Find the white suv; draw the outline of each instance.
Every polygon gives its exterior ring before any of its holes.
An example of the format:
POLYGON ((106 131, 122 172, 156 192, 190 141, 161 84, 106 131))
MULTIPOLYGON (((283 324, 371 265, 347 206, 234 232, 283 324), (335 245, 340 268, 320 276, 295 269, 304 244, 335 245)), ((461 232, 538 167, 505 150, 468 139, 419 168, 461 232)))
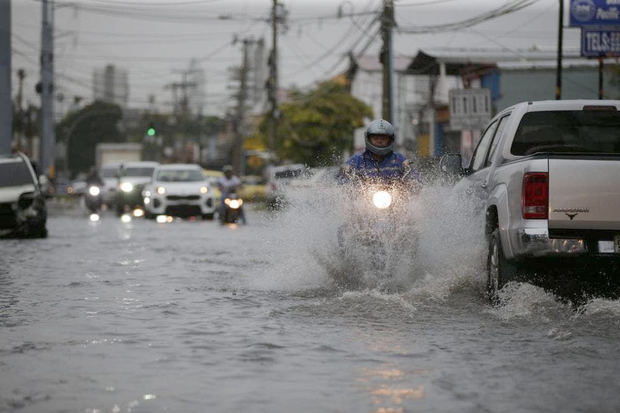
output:
POLYGON ((169 164, 156 167, 151 182, 145 187, 143 192, 145 212, 147 217, 153 217, 159 215, 186 216, 200 216, 204 219, 213 219, 217 206, 217 202, 214 190, 211 186, 199 165, 195 164, 169 164))
POLYGON ((0 235, 14 235, 38 238, 43 238, 47 236, 46 222, 47 214, 44 195, 41 190, 39 182, 33 166, 27 157, 20 153, 10 155, 0 155, 0 235))

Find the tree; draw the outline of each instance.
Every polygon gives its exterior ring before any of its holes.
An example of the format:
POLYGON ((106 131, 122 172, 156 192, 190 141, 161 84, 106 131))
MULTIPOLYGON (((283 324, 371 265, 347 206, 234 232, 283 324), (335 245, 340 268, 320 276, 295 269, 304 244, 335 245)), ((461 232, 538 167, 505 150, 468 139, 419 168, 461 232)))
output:
POLYGON ((122 109, 117 105, 100 101, 95 102, 75 112, 70 113, 57 125, 56 132, 57 141, 67 143, 68 166, 72 175, 86 171, 95 164, 95 148, 98 143, 121 142, 125 139, 119 130, 118 124, 122 117, 122 109))
MULTIPOLYGON (((321 83, 313 90, 307 93, 296 91, 292 93, 292 101, 280 105, 281 117, 275 144, 275 152, 279 158, 314 166, 324 165, 332 162, 334 158, 340 158, 345 150, 351 150, 353 146, 353 135, 354 129, 363 126, 363 118, 372 116, 372 109, 364 103, 351 95, 346 85, 335 81, 327 81, 321 83)), ((260 128, 261 137, 265 140, 268 135, 269 119, 265 118, 262 122, 260 128)))

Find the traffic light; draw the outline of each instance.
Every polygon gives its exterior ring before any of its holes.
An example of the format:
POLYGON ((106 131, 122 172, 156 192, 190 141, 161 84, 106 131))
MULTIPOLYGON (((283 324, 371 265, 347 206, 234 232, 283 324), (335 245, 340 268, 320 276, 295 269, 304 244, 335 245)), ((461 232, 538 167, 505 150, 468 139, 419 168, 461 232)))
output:
POLYGON ((153 124, 154 123, 149 123, 149 125, 147 131, 147 136, 152 137, 156 135, 156 130, 153 124))

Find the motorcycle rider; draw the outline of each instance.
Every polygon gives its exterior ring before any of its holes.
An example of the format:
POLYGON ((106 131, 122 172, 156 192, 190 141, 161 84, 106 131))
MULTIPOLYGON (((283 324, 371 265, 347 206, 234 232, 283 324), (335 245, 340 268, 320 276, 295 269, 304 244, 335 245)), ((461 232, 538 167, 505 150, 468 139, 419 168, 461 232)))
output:
POLYGON ((414 189, 418 189, 422 183, 417 171, 413 169, 410 163, 405 156, 393 150, 395 139, 395 131, 392 124, 381 118, 373 121, 368 125, 365 135, 366 151, 350 156, 339 175, 339 183, 345 183, 356 177, 373 179, 381 181, 392 181, 399 179, 404 183, 409 185, 414 189))
MULTIPOLYGON (((220 206, 220 214, 223 214, 225 206, 224 202, 226 198, 232 193, 236 192, 238 188, 242 185, 241 180, 237 176, 233 174, 233 169, 231 165, 225 165, 222 170, 225 175, 218 179, 217 185, 221 193, 220 206)), ((244 208, 240 208, 240 216, 241 220, 244 225, 247 223, 245 216, 244 208)))
POLYGON ((104 182, 100 175, 99 174, 97 168, 93 166, 90 170, 86 178, 86 181, 87 187, 94 186, 98 186, 102 188, 104 186, 104 182))

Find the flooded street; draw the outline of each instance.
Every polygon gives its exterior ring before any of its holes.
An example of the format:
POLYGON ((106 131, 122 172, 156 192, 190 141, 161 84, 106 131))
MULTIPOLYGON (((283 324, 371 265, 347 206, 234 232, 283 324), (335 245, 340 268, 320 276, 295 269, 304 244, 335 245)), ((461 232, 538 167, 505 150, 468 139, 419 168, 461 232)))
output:
POLYGON ((1 240, 0 264, 0 411, 49 412, 201 412, 205 411, 394 412, 433 411, 484 412, 617 412, 620 408, 620 301, 593 300, 575 309, 532 285, 512 285, 500 306, 494 308, 485 302, 483 276, 475 260, 464 260, 470 245, 458 251, 443 236, 421 237, 417 271, 407 264, 410 282, 395 289, 348 290, 336 287, 330 278, 334 233, 329 222, 309 218, 308 210, 272 216, 264 212, 249 211, 249 226, 225 227, 210 221, 176 221, 165 225, 140 219, 125 224, 111 214, 92 224, 81 210, 52 209, 48 225, 50 237, 43 240, 1 240), (447 256, 437 252, 441 243, 451 251, 447 256))

